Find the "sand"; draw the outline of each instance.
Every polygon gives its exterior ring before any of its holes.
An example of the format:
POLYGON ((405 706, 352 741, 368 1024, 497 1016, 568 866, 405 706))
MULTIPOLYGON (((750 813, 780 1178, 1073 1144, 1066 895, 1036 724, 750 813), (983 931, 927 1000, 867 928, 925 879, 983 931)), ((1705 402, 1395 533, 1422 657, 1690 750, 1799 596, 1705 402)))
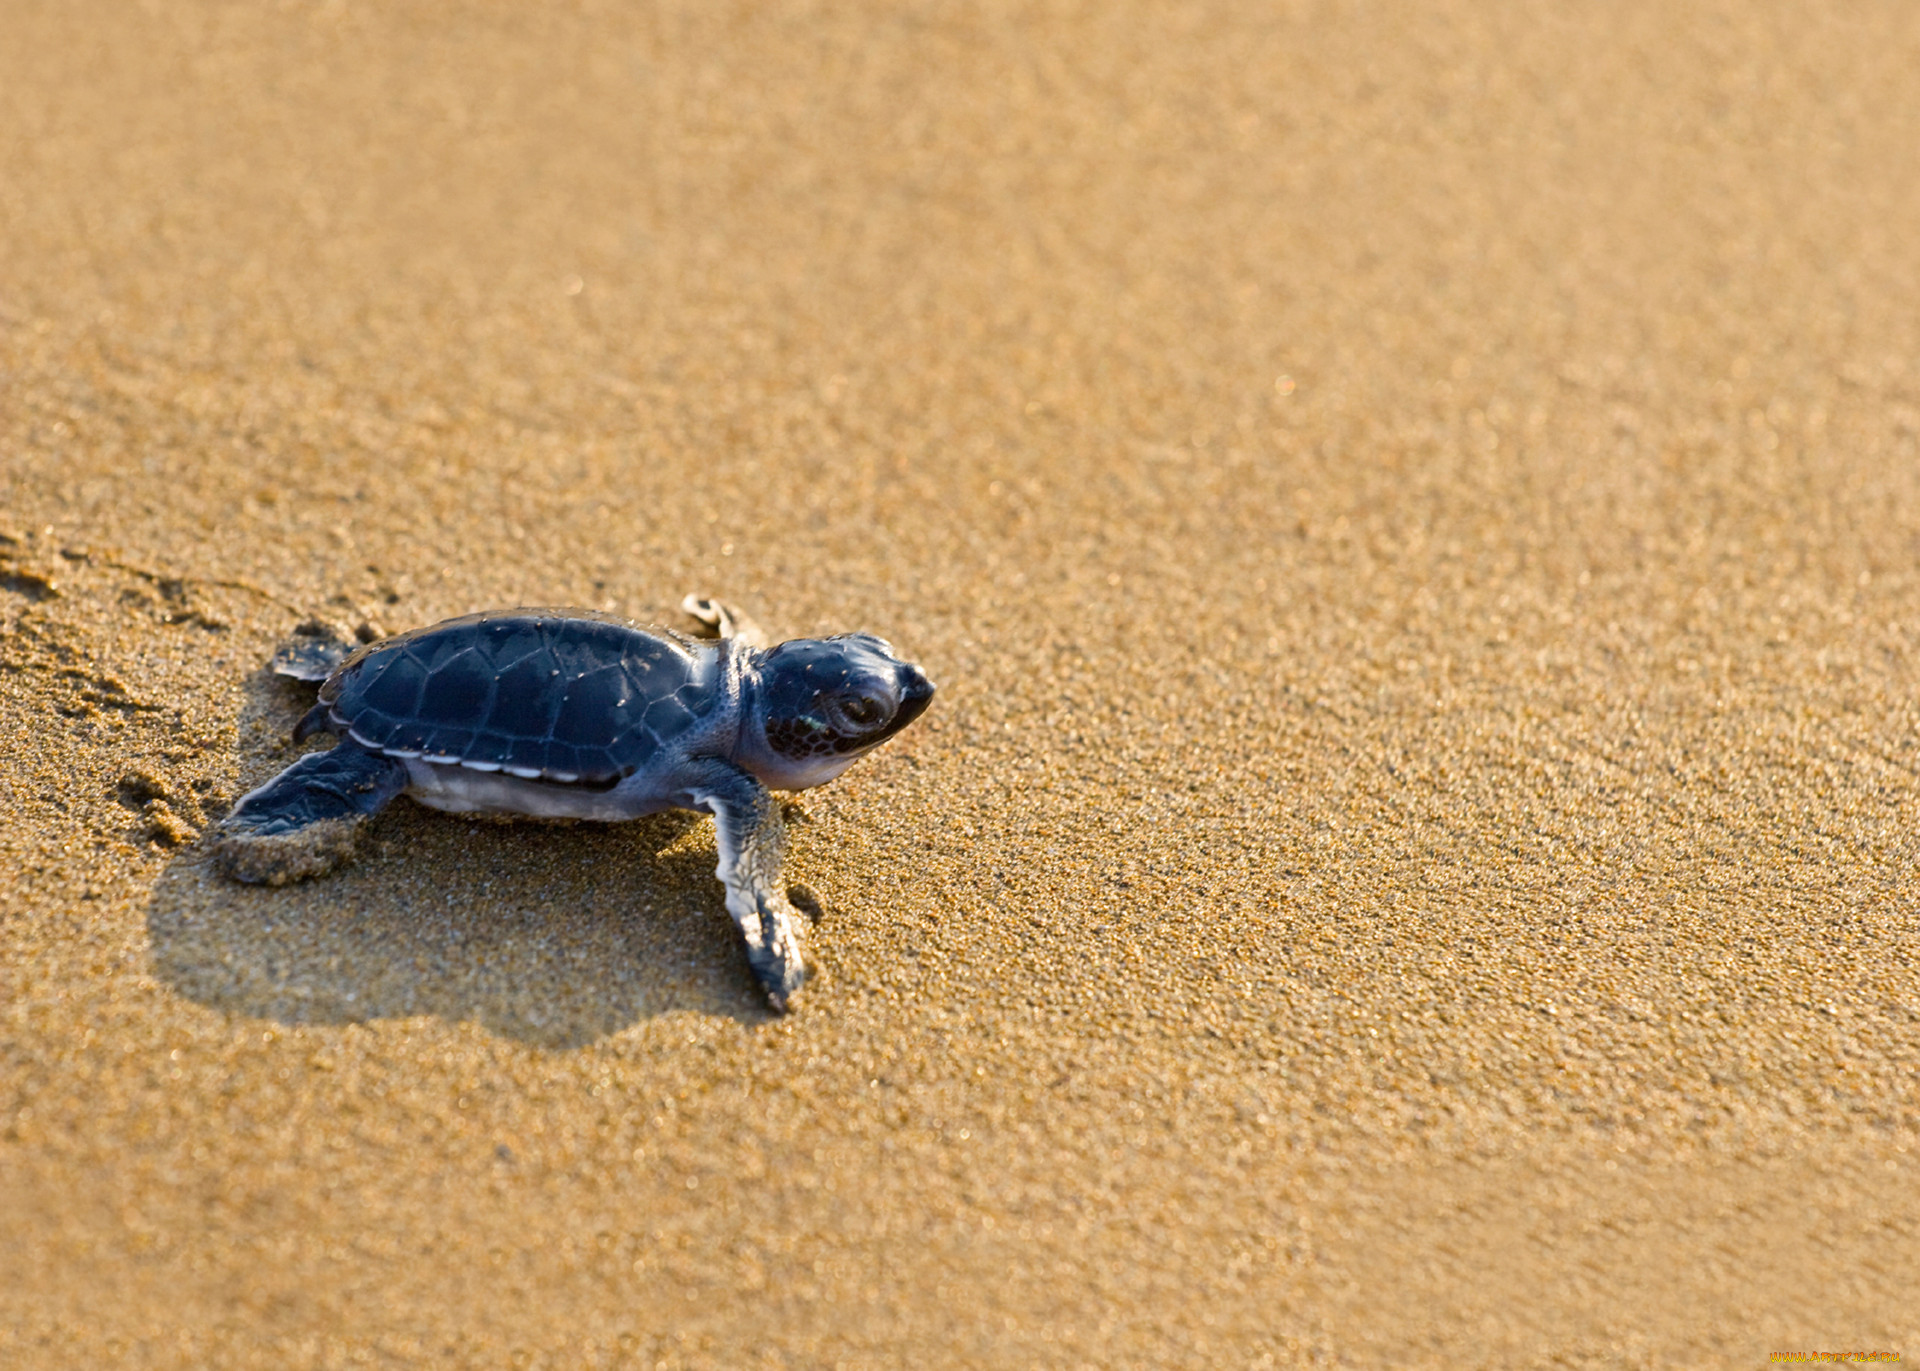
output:
POLYGON ((1920 540, 1920 24, 1910 3, 1273 5, 13 4, 0 54, 0 1356, 5 1367, 812 1367, 1753 1366, 1784 1350, 1920 1350, 1920 925, 1916 921, 1920 540), (818 896, 817 980, 795 1015, 766 1012, 724 914, 707 820, 561 828, 476 825, 398 802, 338 876, 281 891, 236 888, 209 869, 199 837, 241 791, 287 762, 302 693, 260 669, 277 640, 310 614, 392 631, 491 606, 575 603, 660 619, 690 590, 737 599, 781 636, 861 627, 888 635, 941 685, 930 715, 836 783, 800 797, 791 875, 818 896))

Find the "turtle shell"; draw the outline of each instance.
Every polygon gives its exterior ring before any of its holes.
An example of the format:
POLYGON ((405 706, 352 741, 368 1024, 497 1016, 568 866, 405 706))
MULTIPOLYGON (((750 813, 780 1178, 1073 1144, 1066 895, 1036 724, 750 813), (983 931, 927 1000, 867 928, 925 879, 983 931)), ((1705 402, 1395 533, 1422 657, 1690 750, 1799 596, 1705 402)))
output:
POLYGON ((363 647, 348 657, 320 688, 331 730, 387 754, 567 784, 609 787, 649 763, 664 746, 710 711, 716 696, 710 673, 700 671, 697 644, 677 634, 590 611, 522 609, 456 618, 363 647))

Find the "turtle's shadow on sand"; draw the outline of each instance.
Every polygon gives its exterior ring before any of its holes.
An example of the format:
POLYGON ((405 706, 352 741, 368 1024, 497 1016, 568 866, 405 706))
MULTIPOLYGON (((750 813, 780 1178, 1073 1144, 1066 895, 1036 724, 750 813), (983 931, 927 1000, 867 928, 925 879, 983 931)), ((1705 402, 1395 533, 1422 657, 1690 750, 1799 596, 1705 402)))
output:
MULTIPOLYGON (((155 974, 175 991, 208 1007, 290 1023, 344 1023, 428 1014, 451 1020, 476 1020, 493 1032, 546 1049, 577 1048, 663 1011, 690 1010, 755 1023, 771 1018, 724 907, 710 823, 692 814, 670 813, 622 824, 491 823, 430 811, 402 797, 370 824, 355 858, 325 878, 277 888, 243 886, 221 877, 198 847, 182 853, 160 876, 148 910, 155 974)), ((311 704, 312 690, 261 671, 250 681, 241 723, 244 786, 253 786, 293 760, 301 749, 283 746, 294 721, 311 704)))

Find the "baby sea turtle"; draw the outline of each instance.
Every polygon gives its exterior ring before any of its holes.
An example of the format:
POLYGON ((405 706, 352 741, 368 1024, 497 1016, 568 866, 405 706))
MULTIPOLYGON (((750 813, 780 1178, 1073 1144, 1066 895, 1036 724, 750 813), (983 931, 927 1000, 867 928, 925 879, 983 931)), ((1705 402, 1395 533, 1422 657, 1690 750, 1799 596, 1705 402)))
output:
POLYGON ((358 829, 398 794, 452 812, 618 821, 679 807, 714 816, 727 907, 745 939, 749 960, 773 1007, 784 1010, 806 975, 792 909, 780 878, 785 828, 770 789, 797 790, 825 783, 921 715, 935 691, 926 676, 871 633, 793 640, 768 649, 756 626, 725 604, 689 597, 682 607, 719 637, 700 639, 584 609, 519 609, 461 617, 359 647, 309 638, 276 654, 275 670, 302 679, 323 679, 318 702, 293 731, 296 742, 323 730, 340 740, 331 750, 307 755, 240 800, 218 831, 213 858, 235 880, 276 885, 329 871, 350 854, 358 829))

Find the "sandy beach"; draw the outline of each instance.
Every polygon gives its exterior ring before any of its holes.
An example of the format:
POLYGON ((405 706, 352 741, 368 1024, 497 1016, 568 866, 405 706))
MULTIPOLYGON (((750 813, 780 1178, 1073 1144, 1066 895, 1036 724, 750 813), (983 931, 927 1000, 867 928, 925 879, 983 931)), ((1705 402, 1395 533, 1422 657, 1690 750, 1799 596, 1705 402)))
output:
POLYGON ((1814 1349, 1920 1353, 1920 251, 1920 17, 1909 3, 1521 4, 1145 4, 56 4, 10 6, 0 83, 0 1367, 1745 1367, 1814 1349), (335 876, 275 890, 224 881, 202 839, 240 794, 289 763, 310 691, 263 666, 303 618, 390 633, 489 607, 575 604, 669 624, 689 591, 737 600, 777 635, 880 632, 940 685, 929 715, 833 784, 797 796, 789 876, 815 895, 814 979, 796 1013, 769 1013, 723 907, 710 820, 665 816, 620 826, 481 825, 399 800, 335 876))

